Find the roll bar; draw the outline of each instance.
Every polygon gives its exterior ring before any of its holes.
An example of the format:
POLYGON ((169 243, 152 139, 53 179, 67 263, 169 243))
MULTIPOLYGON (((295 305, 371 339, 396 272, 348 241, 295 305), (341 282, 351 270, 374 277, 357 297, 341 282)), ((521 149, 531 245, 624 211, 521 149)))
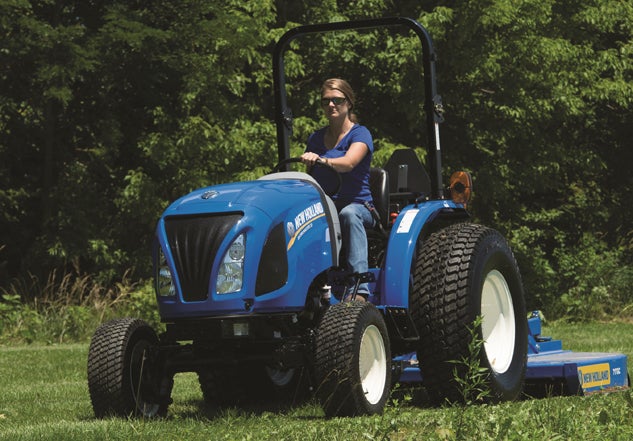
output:
POLYGON ((290 42, 296 38, 310 34, 347 30, 400 26, 404 26, 415 32, 421 41, 423 52, 423 78, 425 90, 425 101, 424 105, 426 116, 428 157, 430 161, 431 189, 433 194, 439 199, 443 199, 442 170, 439 125, 443 120, 443 108, 441 98, 437 93, 435 67, 436 55, 430 35, 424 27, 414 19, 403 17, 384 18, 316 24, 300 26, 290 29, 278 40, 273 53, 273 70, 275 113, 279 162, 289 157, 289 139, 292 129, 292 114, 287 105, 287 99, 285 87, 284 53, 290 42))

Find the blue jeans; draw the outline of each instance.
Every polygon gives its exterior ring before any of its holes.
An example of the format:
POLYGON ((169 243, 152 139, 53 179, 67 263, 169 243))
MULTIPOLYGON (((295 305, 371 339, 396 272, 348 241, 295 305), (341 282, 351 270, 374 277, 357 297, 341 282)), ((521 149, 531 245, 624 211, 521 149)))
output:
MULTIPOLYGON (((354 272, 363 273, 368 272, 368 248, 367 237, 365 227, 372 228, 374 224, 374 220, 369 210, 363 204, 355 203, 350 203, 339 212, 339 218, 341 226, 342 234, 343 247, 346 251, 347 266, 354 272)), ((364 295, 369 295, 369 288, 367 283, 363 283, 359 285, 358 293, 364 295)), ((348 290, 348 294, 352 292, 353 287, 348 290)))

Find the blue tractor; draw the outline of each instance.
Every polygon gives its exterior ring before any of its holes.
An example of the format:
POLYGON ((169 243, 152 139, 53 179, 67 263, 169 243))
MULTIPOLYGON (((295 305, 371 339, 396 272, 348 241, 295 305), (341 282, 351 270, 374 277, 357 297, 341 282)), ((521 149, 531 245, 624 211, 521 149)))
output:
POLYGON ((467 207, 472 183, 468 173, 454 173, 447 185, 443 182, 439 130, 443 118, 441 100, 435 88, 435 54, 430 36, 418 22, 404 17, 382 19, 301 26, 284 33, 274 49, 273 66, 279 162, 274 172, 254 181, 229 183, 196 190, 169 205, 157 224, 154 254, 156 299, 166 331, 158 335, 144 320, 130 318, 118 319, 100 325, 91 341, 88 362, 89 393, 96 416, 137 414, 146 417, 166 415, 175 373, 197 372, 204 399, 210 405, 238 405, 245 400, 277 396, 293 396, 311 390, 328 416, 348 416, 381 413, 394 383, 410 378, 412 367, 434 404, 462 399, 459 378, 467 367, 455 362, 471 356, 473 338, 480 340, 479 364, 486 369, 485 394, 491 402, 517 399, 522 391, 527 369, 530 335, 520 273, 512 251, 499 232, 471 222, 467 207), (422 43, 429 173, 411 149, 396 150, 383 168, 371 169, 371 183, 378 227, 368 232, 370 269, 366 274, 350 273, 341 260, 341 234, 337 211, 331 198, 308 173, 285 170, 290 162, 289 139, 292 119, 286 101, 283 53, 292 39, 309 34, 344 30, 399 26, 412 30, 422 43), (372 289, 368 301, 340 301, 345 288, 367 281, 372 289))

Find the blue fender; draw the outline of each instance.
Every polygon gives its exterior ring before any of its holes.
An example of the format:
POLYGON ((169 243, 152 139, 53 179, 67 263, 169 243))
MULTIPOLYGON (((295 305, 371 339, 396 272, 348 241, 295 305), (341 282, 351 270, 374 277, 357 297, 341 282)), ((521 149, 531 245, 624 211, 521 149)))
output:
POLYGON ((464 211, 463 206, 448 200, 433 200, 414 205, 409 205, 402 210, 395 221, 391 230, 382 273, 379 278, 379 283, 381 295, 381 302, 384 306, 409 308, 409 292, 412 266, 414 262, 418 238, 424 227, 430 224, 441 213, 455 210, 464 211))

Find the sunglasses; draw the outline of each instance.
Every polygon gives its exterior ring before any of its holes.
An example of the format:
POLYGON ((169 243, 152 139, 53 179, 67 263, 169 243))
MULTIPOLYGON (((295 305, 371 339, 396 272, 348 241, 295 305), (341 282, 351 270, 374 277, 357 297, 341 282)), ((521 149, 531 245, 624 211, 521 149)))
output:
POLYGON ((338 106, 344 103, 347 99, 346 97, 337 97, 325 98, 325 97, 321 99, 321 105, 324 106, 328 106, 331 101, 334 105, 338 106))

